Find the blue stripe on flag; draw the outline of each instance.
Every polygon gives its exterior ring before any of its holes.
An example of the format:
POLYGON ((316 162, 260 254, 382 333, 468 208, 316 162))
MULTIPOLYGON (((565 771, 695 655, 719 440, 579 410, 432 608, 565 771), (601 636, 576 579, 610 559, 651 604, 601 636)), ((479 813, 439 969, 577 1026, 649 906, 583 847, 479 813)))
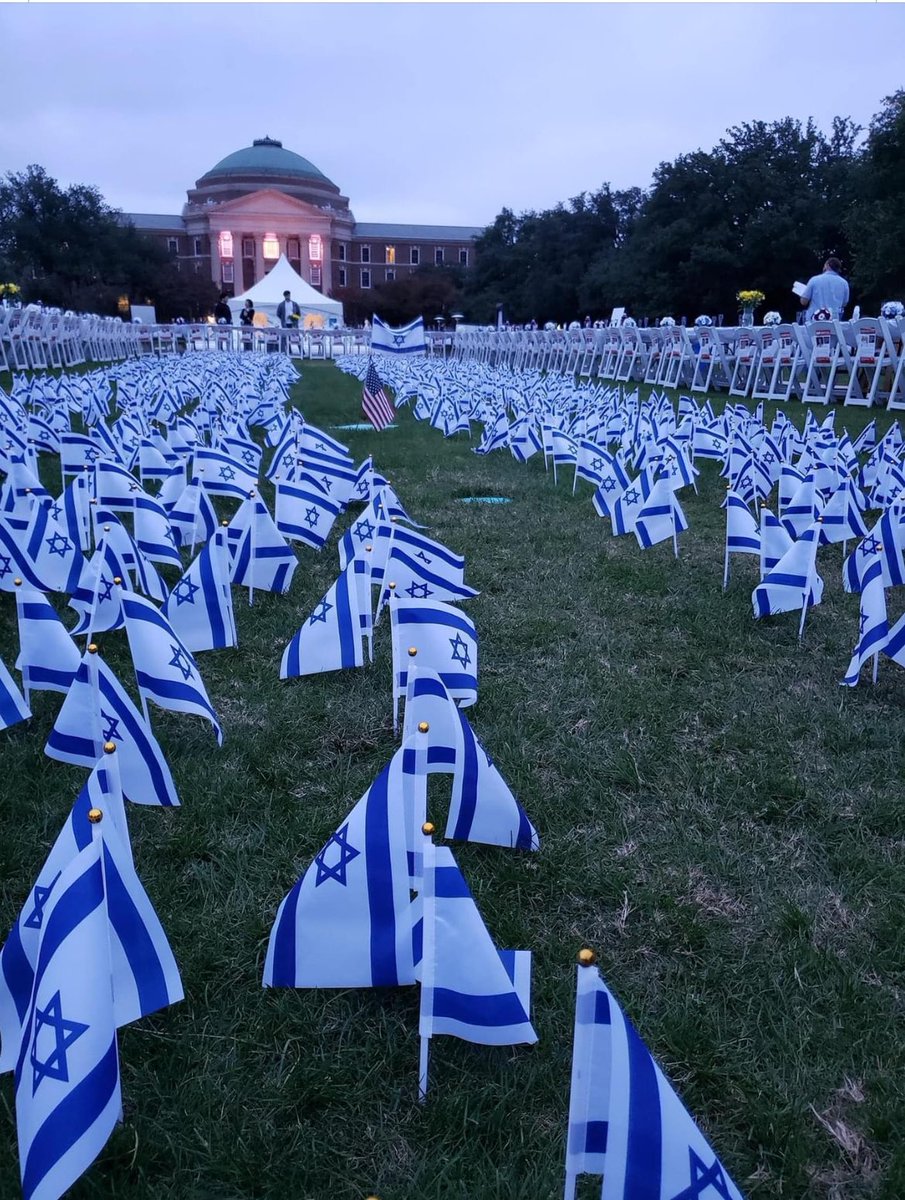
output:
POLYGON ((524 1024, 528 1018, 516 993, 512 991, 499 995, 470 996, 454 990, 435 987, 432 991, 432 1014, 435 1019, 446 1019, 458 1021, 479 1028, 492 1028, 524 1024))
POLYGON ((111 855, 105 845, 104 850, 105 874, 110 922, 121 943, 136 985, 142 1014, 146 1015, 168 1005, 170 1001, 165 977, 155 945, 129 891, 124 884, 111 855))
POLYGON ((396 957, 396 925, 392 881, 393 875, 388 814, 388 783, 389 768, 386 767, 371 786, 366 807, 365 830, 368 899, 370 918, 370 945, 372 986, 397 986, 399 982, 396 957))
POLYGON ((650 1053, 629 1020, 623 1015, 626 1033, 629 1065, 629 1106, 626 1157, 625 1194, 635 1200, 661 1200, 662 1130, 659 1091, 654 1063, 650 1053))

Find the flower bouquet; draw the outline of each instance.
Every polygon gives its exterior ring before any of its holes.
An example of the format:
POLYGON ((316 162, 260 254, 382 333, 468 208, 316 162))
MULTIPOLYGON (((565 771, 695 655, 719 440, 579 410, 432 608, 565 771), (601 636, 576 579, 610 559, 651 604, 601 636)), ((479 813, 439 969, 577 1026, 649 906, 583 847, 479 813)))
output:
POLYGON ((664 328, 674 327, 676 323, 674 318, 670 316, 666 316, 661 318, 659 322, 660 327, 666 327, 664 328))
POLYGON ((764 314, 762 321, 763 325, 768 326, 775 326, 782 323, 782 318, 780 313, 774 310, 772 310, 764 314))
POLYGON ((900 301, 887 301, 882 304, 880 311, 880 316, 888 320, 892 320, 897 319, 905 315, 905 305, 900 301))
POLYGON ((712 318, 708 315, 702 314, 695 318, 694 324, 698 327, 710 327, 713 323, 712 318))
POLYGON ((0 300, 2 300, 4 306, 11 305, 19 295, 21 289, 14 283, 8 282, 6 283, 0 283, 0 300))
POLYGON ((762 291, 755 289, 743 290, 738 291, 736 299, 743 308, 753 308, 763 303, 766 297, 762 291))

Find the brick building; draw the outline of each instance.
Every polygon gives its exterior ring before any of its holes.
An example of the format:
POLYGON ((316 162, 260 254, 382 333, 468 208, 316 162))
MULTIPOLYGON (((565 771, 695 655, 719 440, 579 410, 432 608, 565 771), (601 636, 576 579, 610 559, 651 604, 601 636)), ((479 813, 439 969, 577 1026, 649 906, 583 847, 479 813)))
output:
POLYGON ((237 296, 264 277, 284 252, 293 268, 316 289, 330 296, 335 288, 368 288, 415 271, 422 265, 472 266, 474 259, 474 240, 483 230, 473 227, 367 223, 356 223, 346 195, 308 160, 284 148, 280 141, 266 137, 225 157, 201 177, 189 191, 181 215, 124 214, 138 229, 164 244, 175 257, 181 270, 207 274, 221 290, 237 296))

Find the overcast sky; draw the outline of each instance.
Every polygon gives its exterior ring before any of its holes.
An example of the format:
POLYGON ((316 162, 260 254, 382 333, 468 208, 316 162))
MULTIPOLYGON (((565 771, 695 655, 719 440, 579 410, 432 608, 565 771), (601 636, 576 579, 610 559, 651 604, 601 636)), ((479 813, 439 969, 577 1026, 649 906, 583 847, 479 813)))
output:
POLYGON ((748 120, 813 117, 825 131, 837 113, 867 124, 886 96, 905 84, 905 7, 898 4, 234 4, 0 4, 3 116, 0 120, 0 175, 37 162, 62 183, 94 184, 112 206, 133 212, 178 213, 193 182, 223 156, 267 134, 310 160, 347 194, 357 220, 486 225, 505 205, 517 211, 544 208, 608 181, 615 187, 647 186, 658 163, 697 148, 710 149, 729 126, 748 120))

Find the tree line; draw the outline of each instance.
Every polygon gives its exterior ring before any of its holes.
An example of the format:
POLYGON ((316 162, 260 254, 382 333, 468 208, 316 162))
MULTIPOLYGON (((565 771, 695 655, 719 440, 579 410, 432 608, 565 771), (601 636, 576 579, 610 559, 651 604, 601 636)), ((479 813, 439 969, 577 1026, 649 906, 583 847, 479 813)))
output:
POLYGON ((726 324, 736 323, 738 289, 758 288, 766 294, 764 310, 774 309, 790 320, 800 308, 789 287, 820 271, 828 255, 839 257, 851 285, 852 299, 867 316, 888 299, 903 299, 905 284, 905 89, 888 98, 866 131, 847 118, 835 118, 830 134, 821 133, 812 120, 755 121, 731 128, 711 151, 697 150, 658 165, 649 189, 613 190, 608 183, 543 212, 503 210, 477 241, 475 263, 465 282, 463 310, 474 322, 495 323, 498 305, 511 323, 607 317, 614 307, 625 305, 635 317, 723 315, 726 324))

